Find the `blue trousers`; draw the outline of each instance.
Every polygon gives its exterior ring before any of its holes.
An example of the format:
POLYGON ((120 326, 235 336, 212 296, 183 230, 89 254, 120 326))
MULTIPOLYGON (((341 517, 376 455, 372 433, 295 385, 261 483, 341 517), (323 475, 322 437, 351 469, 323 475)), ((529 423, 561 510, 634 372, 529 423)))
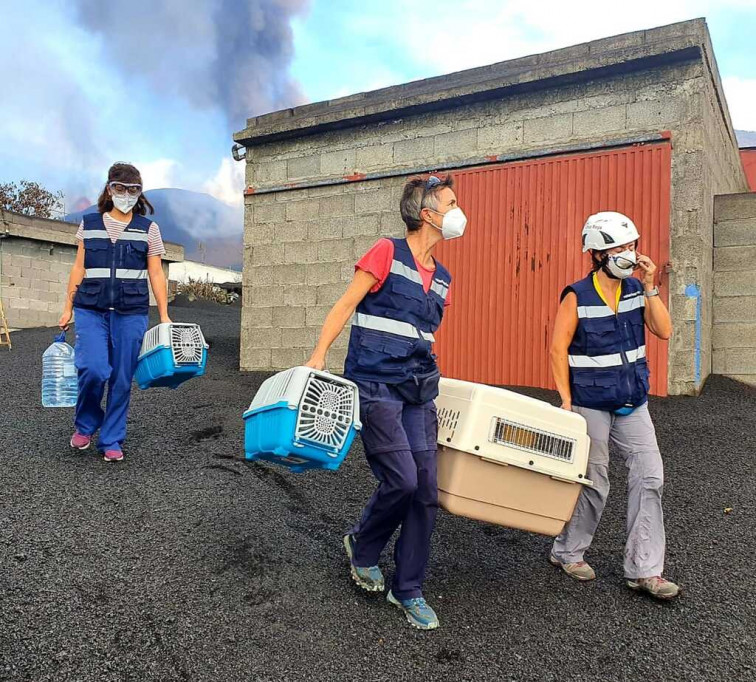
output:
POLYGON ((437 475, 437 415, 433 401, 420 405, 407 404, 389 384, 359 381, 361 419, 363 426, 361 433, 368 464, 380 483, 364 510, 361 519, 351 532, 355 537, 354 565, 363 567, 376 565, 382 551, 395 531, 400 528, 394 554, 396 568, 392 585, 393 595, 402 600, 421 596, 430 549, 430 540, 435 524, 438 506, 437 475))
POLYGON ((78 370, 78 381, 79 391, 75 416, 75 429, 83 435, 92 435, 100 428, 99 450, 120 449, 126 437, 126 423, 130 401, 132 382, 143 337, 147 329, 148 315, 123 315, 114 311, 102 312, 76 307, 75 312, 75 330, 76 334, 75 363, 78 370), (101 406, 106 384, 108 382, 108 393, 105 411, 101 406))

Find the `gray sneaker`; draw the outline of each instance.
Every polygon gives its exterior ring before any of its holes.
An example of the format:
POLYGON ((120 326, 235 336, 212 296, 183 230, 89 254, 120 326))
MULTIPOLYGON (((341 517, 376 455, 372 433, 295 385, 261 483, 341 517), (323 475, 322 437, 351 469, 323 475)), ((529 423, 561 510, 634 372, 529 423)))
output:
POLYGON ((354 537, 348 534, 343 537, 343 543, 350 562, 350 570, 353 580, 363 589, 370 592, 382 592, 385 588, 383 574, 378 566, 364 567, 358 567, 353 564, 354 546, 354 537))
POLYGON ((653 576, 655 577, 636 579, 627 579, 627 585, 630 589, 638 591, 645 591, 655 598, 662 600, 671 600, 679 595, 680 589, 678 585, 659 576, 653 576))
POLYGON ((560 568, 568 575, 574 579, 582 582, 594 580, 596 576, 594 571, 589 564, 584 561, 569 563, 563 563, 551 553, 548 560, 551 564, 560 568))

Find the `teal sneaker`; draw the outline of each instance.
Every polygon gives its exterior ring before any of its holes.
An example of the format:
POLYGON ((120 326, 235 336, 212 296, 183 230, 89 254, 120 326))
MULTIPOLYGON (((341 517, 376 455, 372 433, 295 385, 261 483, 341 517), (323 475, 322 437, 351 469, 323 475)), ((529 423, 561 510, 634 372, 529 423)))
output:
POLYGON ((422 597, 399 601, 390 590, 387 596, 387 601, 392 604, 403 610, 409 623, 415 628, 423 630, 431 630, 439 627, 439 621, 435 612, 422 597))
POLYGON ((383 574, 378 566, 364 567, 358 567, 353 564, 354 546, 354 539, 352 535, 346 534, 343 539, 344 546, 350 563, 350 570, 353 580, 363 589, 370 592, 382 592, 385 587, 383 574))

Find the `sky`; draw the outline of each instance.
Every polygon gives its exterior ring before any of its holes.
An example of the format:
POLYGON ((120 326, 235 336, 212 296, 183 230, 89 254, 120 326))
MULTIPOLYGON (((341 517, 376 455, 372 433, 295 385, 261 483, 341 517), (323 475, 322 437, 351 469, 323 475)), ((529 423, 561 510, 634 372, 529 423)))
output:
POLYGON ((430 3, 399 0, 365 3, 347 0, 0 0, 0 72, 4 81, 0 98, 0 182, 33 180, 65 193, 68 211, 93 202, 103 185, 108 166, 115 161, 130 161, 141 169, 146 189, 173 187, 206 192, 235 207, 242 206, 243 163, 231 160, 232 133, 244 128, 246 118, 297 104, 328 99, 523 56, 617 34, 703 16, 707 19, 733 122, 737 129, 756 130, 756 0, 636 0, 622 4, 591 0, 436 0, 430 3))

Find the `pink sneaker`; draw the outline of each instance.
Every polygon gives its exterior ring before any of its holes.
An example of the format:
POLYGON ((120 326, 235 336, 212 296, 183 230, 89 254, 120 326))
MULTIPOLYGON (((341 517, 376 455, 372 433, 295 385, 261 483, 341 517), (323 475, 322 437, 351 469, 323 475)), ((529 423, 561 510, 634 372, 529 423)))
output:
POLYGON ((105 451, 104 456, 104 460, 108 462, 115 462, 123 460, 123 454, 121 450, 111 449, 105 451))
POLYGON ((91 441, 91 436, 80 434, 77 430, 73 435, 70 440, 70 446, 75 449, 84 450, 90 447, 91 441))

